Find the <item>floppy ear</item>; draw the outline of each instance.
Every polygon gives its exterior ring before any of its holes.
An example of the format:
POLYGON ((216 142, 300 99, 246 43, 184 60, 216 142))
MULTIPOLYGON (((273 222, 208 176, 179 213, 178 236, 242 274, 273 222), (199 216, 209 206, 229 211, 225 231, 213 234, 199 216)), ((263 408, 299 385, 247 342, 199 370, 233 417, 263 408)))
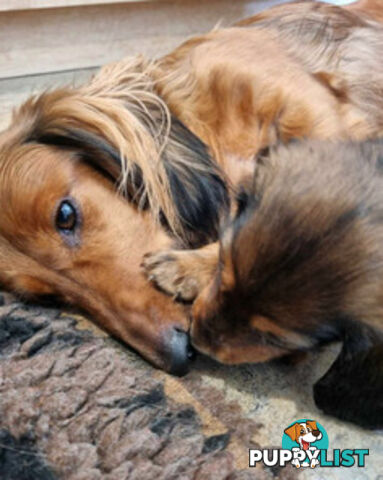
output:
POLYGON ((78 128, 63 128, 50 132, 42 134, 36 138, 40 143, 78 150, 83 157, 98 169, 112 178, 117 179, 121 172, 121 164, 118 152, 106 141, 95 134, 78 128))
POLYGON ((147 87, 142 85, 142 76, 137 77, 137 92, 133 83, 127 81, 117 66, 116 77, 106 70, 87 85, 79 89, 63 89, 45 93, 26 102, 15 115, 13 123, 26 125, 25 134, 19 135, 22 142, 39 142, 63 148, 73 149, 82 159, 114 181, 118 181, 121 192, 142 208, 150 207, 154 217, 158 219, 187 244, 195 247, 217 238, 219 226, 220 211, 229 205, 228 194, 222 172, 210 156, 207 146, 176 118, 170 112, 159 97, 147 87), (102 96, 97 93, 101 88, 102 96))
POLYGON ((383 428, 383 344, 382 337, 362 326, 360 331, 352 331, 345 338, 342 349, 338 357, 329 370, 314 386, 314 396, 315 402, 325 413, 367 428, 383 428))
MULTIPOLYGON (((103 138, 91 132, 77 128, 58 128, 49 132, 45 132, 35 138, 29 140, 36 140, 41 143, 75 150, 81 159, 105 176, 117 184, 119 182, 122 170, 121 159, 119 152, 108 142, 103 138)), ((135 196, 136 192, 142 190, 143 185, 142 172, 138 166, 133 165, 130 175, 130 181, 125 185, 124 194, 131 200, 135 200, 135 196)), ((147 202, 140 198, 140 205, 145 207, 147 202)))
MULTIPOLYGON (((179 121, 173 117, 167 147, 165 147, 161 157, 169 182, 171 196, 189 245, 196 247, 217 238, 220 213, 228 207, 228 196, 225 184, 218 167, 214 164, 205 145, 189 130, 179 121), (179 164, 177 157, 183 155, 183 165, 179 164)), ((122 169, 120 154, 108 141, 94 133, 77 128, 62 128, 55 131, 43 134, 36 139, 41 143, 53 145, 76 150, 83 160, 116 183, 120 180, 122 169)), ((143 176, 141 168, 133 162, 130 162, 129 181, 124 183, 123 193, 130 200, 140 204, 140 208, 148 208, 147 197, 141 193, 145 192, 143 176)), ((166 226, 167 220, 162 211, 161 219, 166 226)))
POLYGON ((197 248, 218 238, 219 224, 223 214, 228 211, 229 199, 223 173, 210 155, 208 147, 181 122, 176 117, 172 116, 168 141, 164 149, 161 157, 168 177, 172 199, 179 218, 183 226, 188 245, 197 248))
POLYGON ((312 430, 318 430, 318 428, 316 422, 317 421, 307 420, 306 423, 310 426, 312 430))
POLYGON ((313 74, 314 77, 323 85, 330 90, 333 95, 340 100, 345 102, 348 98, 348 92, 347 85, 343 78, 341 78, 335 74, 326 72, 325 71, 321 71, 313 74))
POLYGON ((298 435, 298 424, 296 423, 284 430, 284 434, 285 433, 289 436, 291 440, 296 441, 297 441, 298 435))

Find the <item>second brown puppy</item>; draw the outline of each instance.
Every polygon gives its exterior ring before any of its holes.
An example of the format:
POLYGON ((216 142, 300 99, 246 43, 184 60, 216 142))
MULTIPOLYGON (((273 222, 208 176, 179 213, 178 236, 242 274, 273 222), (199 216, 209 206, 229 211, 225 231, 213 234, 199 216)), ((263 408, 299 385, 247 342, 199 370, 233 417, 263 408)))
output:
POLYGON ((335 340, 343 340, 343 350, 328 372, 314 387, 314 395, 317 405, 329 414, 372 428, 383 427, 383 141, 358 144, 314 143, 296 143, 273 150, 268 158, 260 159, 252 189, 241 195, 237 215, 223 231, 218 250, 211 246, 201 250, 161 253, 147 258, 146 266, 153 280, 162 288, 183 298, 197 297, 193 305, 192 342, 197 349, 225 363, 263 362, 272 358, 310 349, 335 340))

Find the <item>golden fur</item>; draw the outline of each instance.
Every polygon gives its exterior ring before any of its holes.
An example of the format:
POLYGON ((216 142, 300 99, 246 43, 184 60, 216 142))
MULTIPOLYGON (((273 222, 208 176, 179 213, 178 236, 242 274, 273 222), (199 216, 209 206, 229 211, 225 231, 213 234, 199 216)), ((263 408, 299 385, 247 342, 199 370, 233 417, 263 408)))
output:
POLYGON ((383 27, 373 20, 330 5, 303 2, 276 7, 229 28, 218 29, 187 41, 168 55, 154 62, 143 58, 127 59, 105 67, 86 85, 49 91, 30 99, 15 113, 8 129, 0 135, 0 188, 4 212, 0 224, 0 280, 6 287, 26 295, 56 294, 91 312, 96 321, 133 346, 155 364, 170 370, 168 329, 189 330, 189 320, 186 311, 148 284, 139 268, 145 252, 180 245, 201 245, 217 238, 219 213, 227 207, 227 188, 231 196, 238 184, 253 174, 256 152, 280 141, 306 137, 362 140, 383 134, 383 66, 381 60, 383 48, 383 27), (68 196, 76 204, 82 221, 73 237, 57 232, 57 206, 68 196), (123 195, 114 194, 116 185, 123 195))

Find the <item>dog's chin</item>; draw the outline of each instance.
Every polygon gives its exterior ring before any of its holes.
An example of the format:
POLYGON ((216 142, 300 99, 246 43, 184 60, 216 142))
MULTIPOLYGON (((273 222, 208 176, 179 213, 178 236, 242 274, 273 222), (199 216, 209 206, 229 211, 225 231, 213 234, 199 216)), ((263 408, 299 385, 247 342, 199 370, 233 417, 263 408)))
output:
POLYGON ((220 361, 210 347, 205 344, 194 340, 192 336, 190 337, 191 343, 191 345, 196 352, 203 355, 213 359, 219 362, 221 362, 220 361))
POLYGON ((210 358, 217 362, 224 364, 231 364, 242 363, 242 360, 240 358, 235 361, 235 350, 230 348, 226 349, 222 348, 215 349, 212 345, 202 341, 198 341, 198 337, 193 337, 193 333, 191 336, 191 344, 198 354, 201 354, 210 358))
POLYGON ((241 350, 236 347, 232 347, 228 346, 225 348, 215 349, 210 346, 202 345, 197 343, 191 342, 194 349, 199 353, 209 357, 210 358, 219 363, 227 365, 238 365, 246 363, 257 363, 252 356, 250 358, 243 354, 241 350))

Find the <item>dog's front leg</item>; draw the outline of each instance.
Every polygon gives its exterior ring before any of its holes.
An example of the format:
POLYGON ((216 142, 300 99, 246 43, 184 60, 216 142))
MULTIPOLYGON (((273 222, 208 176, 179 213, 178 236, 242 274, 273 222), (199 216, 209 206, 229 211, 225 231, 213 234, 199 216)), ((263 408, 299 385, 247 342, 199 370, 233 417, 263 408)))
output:
POLYGON ((347 421, 352 422, 364 427, 376 429, 383 428, 383 342, 381 336, 361 327, 359 331, 355 331, 346 336, 342 349, 338 357, 329 370, 314 386, 314 398, 317 406, 326 413, 347 421))

